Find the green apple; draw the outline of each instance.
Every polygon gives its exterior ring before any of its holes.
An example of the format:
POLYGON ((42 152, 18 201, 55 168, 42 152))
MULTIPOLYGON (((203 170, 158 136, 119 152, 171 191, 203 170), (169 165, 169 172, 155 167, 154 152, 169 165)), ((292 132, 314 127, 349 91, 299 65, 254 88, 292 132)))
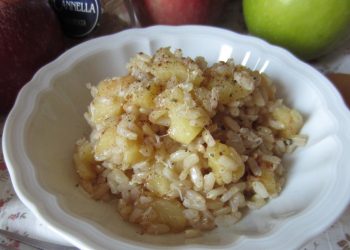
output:
POLYGON ((314 59, 327 53, 333 49, 342 41, 348 37, 350 29, 350 0, 243 0, 243 11, 246 24, 249 32, 270 42, 287 48, 301 58, 307 60, 314 59))

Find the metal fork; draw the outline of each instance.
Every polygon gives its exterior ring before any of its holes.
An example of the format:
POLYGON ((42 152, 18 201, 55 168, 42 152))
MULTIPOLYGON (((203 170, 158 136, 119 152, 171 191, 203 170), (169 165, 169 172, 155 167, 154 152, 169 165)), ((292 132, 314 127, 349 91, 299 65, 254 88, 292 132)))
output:
MULTIPOLYGON (((25 244, 26 245, 31 246, 38 249, 45 250, 79 250, 78 248, 74 247, 65 246, 57 244, 42 241, 28 237, 15 233, 0 229, 0 235, 6 236, 7 238, 18 241, 25 244)), ((6 249, 10 249, 12 248, 8 248, 6 249)))

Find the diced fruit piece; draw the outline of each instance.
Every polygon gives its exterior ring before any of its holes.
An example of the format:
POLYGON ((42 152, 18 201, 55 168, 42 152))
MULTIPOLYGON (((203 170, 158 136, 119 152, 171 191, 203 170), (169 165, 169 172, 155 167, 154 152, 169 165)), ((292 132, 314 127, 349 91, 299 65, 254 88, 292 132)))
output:
POLYGON ((156 102, 157 106, 169 109, 171 109, 175 108, 184 103, 184 93, 182 89, 178 87, 174 87, 176 88, 167 89, 162 92, 156 99, 156 102))
POLYGON ((114 97, 108 98, 102 98, 96 97, 98 98, 95 98, 90 107, 91 116, 91 120, 95 123, 97 124, 101 123, 110 124, 114 124, 116 121, 117 116, 121 114, 122 112, 122 104, 119 99, 120 98, 114 97))
POLYGON ((96 169, 96 165, 97 163, 94 158, 93 152, 93 148, 89 142, 84 139, 78 142, 80 143, 78 144, 76 153, 74 155, 74 161, 77 173, 81 178, 81 179, 85 180, 90 181, 96 178, 97 174, 96 169))
POLYGON ((111 126, 113 127, 108 127, 102 134, 95 146, 95 159, 100 160, 100 161, 105 160, 111 157, 112 152, 116 145, 116 140, 118 135, 115 127, 111 126))
MULTIPOLYGON (((210 119, 207 114, 202 109, 198 108, 188 108, 189 104, 185 103, 185 99, 186 93, 180 87, 176 87, 171 89, 165 90, 157 99, 157 105, 165 109, 169 110, 168 115, 170 119, 170 126, 168 132, 170 137, 176 141, 184 144, 188 144, 201 132, 203 128, 206 124, 206 118, 210 119), (191 112, 192 110, 198 114, 195 118, 196 123, 192 122, 186 115, 187 111, 191 112)), ((189 94, 188 102, 196 104, 189 94)))
POLYGON ((186 80, 188 74, 187 73, 187 69, 183 62, 182 61, 177 59, 174 54, 170 51, 170 48, 162 48, 158 50, 154 56, 153 64, 151 68, 151 72, 155 77, 161 81, 167 81, 174 76, 177 80, 182 81, 186 80))
POLYGON ((275 173, 267 168, 262 168, 262 174, 259 178, 262 183, 263 183, 266 189, 270 195, 279 193, 279 188, 276 179, 275 173))
POLYGON ((182 81, 186 80, 187 76, 187 70, 184 64, 175 60, 169 60, 158 64, 154 64, 152 67, 151 72, 155 77, 161 81, 167 81, 173 76, 175 76, 177 80, 182 81))
POLYGON ((183 116, 180 112, 176 112, 176 110, 169 112, 169 117, 171 121, 171 124, 168 131, 170 137, 176 141, 185 144, 189 144, 202 130, 204 126, 195 126, 191 125, 191 120, 183 116))
POLYGON ((279 193, 280 191, 280 187, 277 181, 277 178, 273 170, 266 167, 261 167, 262 172, 261 176, 250 176, 248 177, 248 181, 250 184, 250 186, 253 182, 254 181, 260 181, 265 187, 267 191, 270 195, 274 195, 279 193))
POLYGON ((284 125, 284 128, 280 131, 280 135, 284 137, 288 138, 294 135, 298 134, 299 131, 302 126, 303 122, 303 119, 301 115, 298 111, 289 108, 282 104, 281 106, 277 107, 272 111, 272 118, 280 122, 284 125))
POLYGON ((152 192, 156 194, 161 197, 162 196, 166 195, 170 190, 170 184, 168 180, 162 175, 158 173, 153 173, 149 178, 147 182, 146 187, 152 192))
POLYGON ((237 182, 244 174, 245 170, 245 166, 240 156, 235 149, 231 147, 217 141, 213 147, 208 147, 206 151, 206 157, 208 157, 208 165, 212 170, 215 176, 217 184, 221 185, 225 183, 227 184, 231 182, 237 182), (231 175, 233 176, 226 176, 231 175))
POLYGON ((149 109, 154 108, 155 104, 154 102, 154 98, 157 96, 161 89, 161 86, 157 84, 152 83, 144 88, 140 88, 138 89, 133 93, 132 94, 132 98, 131 102, 141 107, 149 109))
POLYGON ((208 86, 211 89, 215 87, 218 89, 219 93, 219 101, 224 104, 227 104, 233 101, 241 99, 249 95, 252 91, 244 88, 240 85, 236 83, 232 77, 222 76, 215 76, 209 81, 208 86))
POLYGON ((118 95, 122 90, 135 81, 135 79, 131 76, 124 76, 124 77, 109 79, 100 82, 96 88, 97 92, 92 94, 96 95, 93 101, 90 106, 90 111, 91 121, 97 124, 103 124, 109 126, 115 124, 118 116, 123 112, 122 105, 123 100, 118 95))
POLYGON ((113 97, 117 96, 120 90, 126 87, 135 81, 134 77, 130 75, 125 76, 111 79, 107 79, 100 82, 97 87, 97 96, 106 97, 113 97))
POLYGON ((160 222, 169 226, 173 232, 178 232, 183 231, 186 225, 186 219, 183 214, 184 209, 182 205, 179 201, 175 200, 171 200, 159 199, 155 201, 154 201, 151 206, 157 213, 159 217, 158 218, 160 222))
POLYGON ((128 164, 134 164, 140 161, 145 157, 139 152, 140 148, 140 143, 136 140, 130 140, 118 134, 116 128, 112 126, 106 129, 97 143, 95 147, 95 158, 99 160, 105 160, 107 159, 112 160, 116 153, 122 153, 123 157, 122 162, 128 164), (116 147, 120 150, 115 151, 116 147))
POLYGON ((121 139, 124 141, 124 153, 123 162, 129 164, 134 164, 143 160, 144 158, 144 157, 140 152, 140 146, 139 142, 135 140, 131 140, 124 138, 121 139))
POLYGON ((155 53, 153 64, 151 68, 151 72, 155 77, 161 81, 165 82, 174 77, 180 82, 190 82, 194 84, 199 85, 203 80, 202 72, 198 66, 194 63, 192 59, 188 59, 187 64, 184 63, 182 58, 176 57, 170 50, 170 48, 162 48, 155 53))

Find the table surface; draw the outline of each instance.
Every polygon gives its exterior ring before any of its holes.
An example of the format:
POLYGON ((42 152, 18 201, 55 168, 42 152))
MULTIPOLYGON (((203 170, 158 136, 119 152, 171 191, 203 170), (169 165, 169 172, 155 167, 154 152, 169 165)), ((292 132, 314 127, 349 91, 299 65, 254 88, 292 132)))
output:
MULTIPOLYGON (((21 234, 40 239, 57 243, 68 244, 59 236, 53 233, 26 208, 16 195, 13 189, 9 175, 3 159, 1 144, 0 145, 0 228, 17 232, 21 234)), ((350 105, 350 42, 349 44, 339 48, 331 54, 309 63, 330 78, 343 96, 345 101, 350 105)), ((299 249, 301 250, 320 250, 335 249, 350 250, 350 205, 338 220, 326 230, 309 241, 299 249)), ((246 33, 241 11, 240 1, 233 1, 225 11, 220 26, 229 29, 242 33, 246 33), (232 15, 235 18, 227 18, 232 15)), ((33 248, 20 244, 20 243, 0 236, 0 243, 16 249, 24 250, 33 248)), ((4 116, 0 117, 0 138, 1 140, 3 127, 5 120, 4 116)))

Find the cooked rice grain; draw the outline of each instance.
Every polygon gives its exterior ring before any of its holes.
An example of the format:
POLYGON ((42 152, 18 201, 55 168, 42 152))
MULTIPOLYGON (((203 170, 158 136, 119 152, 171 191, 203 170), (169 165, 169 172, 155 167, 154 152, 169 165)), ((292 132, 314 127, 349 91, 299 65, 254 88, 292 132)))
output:
POLYGON ((235 65, 232 59, 209 66, 202 56, 195 59, 183 56, 181 50, 171 52, 170 48, 160 48, 153 56, 139 53, 127 63, 128 75, 105 80, 96 86, 88 85, 93 99, 84 115, 92 130, 89 139, 78 140, 74 159, 76 171, 79 177, 81 186, 93 199, 107 201, 111 199, 117 199, 117 210, 123 219, 139 225, 144 233, 157 234, 172 232, 183 232, 187 238, 197 237, 205 230, 211 230, 220 224, 231 226, 240 219, 244 208, 258 209, 281 192, 285 179, 282 158, 284 154, 306 144, 307 137, 298 134, 302 124, 301 115, 295 110, 288 107, 276 95, 276 88, 267 76, 239 65, 235 65))

